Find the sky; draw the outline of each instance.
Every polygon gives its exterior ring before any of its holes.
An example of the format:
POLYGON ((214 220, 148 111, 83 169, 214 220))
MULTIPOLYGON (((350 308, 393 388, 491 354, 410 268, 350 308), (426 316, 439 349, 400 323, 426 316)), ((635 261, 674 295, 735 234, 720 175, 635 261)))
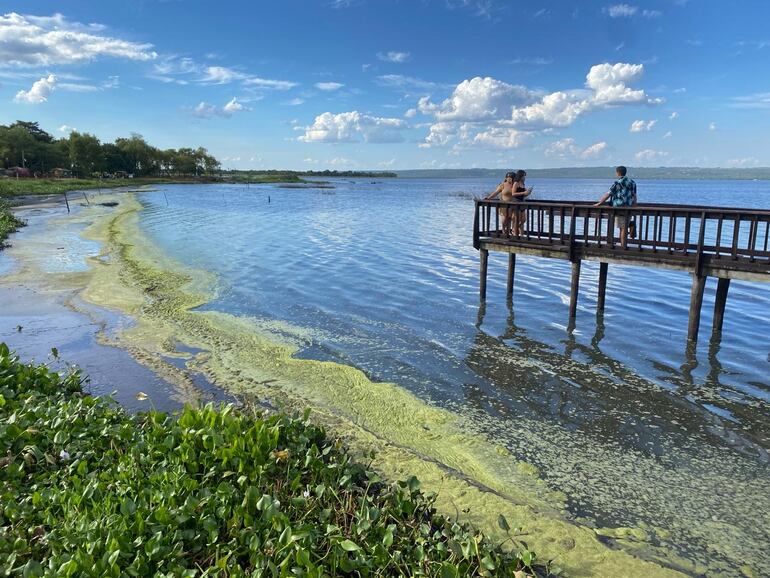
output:
POLYGON ((132 0, 0 1, 0 124, 32 119, 57 137, 74 130, 91 133, 106 141, 138 132, 158 148, 206 147, 226 168, 376 170, 483 167, 507 169, 576 166, 690 166, 751 167, 770 166, 770 4, 769 0, 629 0, 625 2, 581 0, 289 0, 274 1, 132 0))

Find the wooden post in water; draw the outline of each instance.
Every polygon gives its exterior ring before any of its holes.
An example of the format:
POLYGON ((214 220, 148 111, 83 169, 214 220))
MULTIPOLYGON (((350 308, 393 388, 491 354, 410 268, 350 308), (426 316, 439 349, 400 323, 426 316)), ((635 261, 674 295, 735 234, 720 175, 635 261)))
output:
POLYGON ((707 277, 703 275, 699 275, 694 272, 691 293, 691 299, 689 315, 688 336, 689 340, 697 341, 704 290, 707 277))
POLYGON ((569 316, 570 322, 574 322, 576 317, 579 287, 579 281, 581 265, 581 260, 577 259, 571 263, 571 267, 572 273, 569 312, 569 316))
POLYGON ((723 324, 724 314, 727 297, 730 284, 730 278, 719 278, 716 291, 714 311, 713 322, 713 332, 721 332, 723 324))
POLYGON ((70 207, 68 201, 67 195, 65 191, 64 193, 64 197, 68 213, 70 213, 70 207))
POLYGON ((486 297, 487 276, 488 260, 488 253, 489 253, 487 249, 480 249, 480 274, 479 285, 480 299, 485 301, 486 297))
POLYGON ((597 314, 603 314, 605 307, 605 301, 606 287, 608 268, 608 263, 600 261, 597 302, 597 314))
POLYGON ((516 253, 509 253, 508 267, 507 288, 507 292, 506 296, 508 301, 512 301, 514 284, 515 269, 516 263, 516 253))

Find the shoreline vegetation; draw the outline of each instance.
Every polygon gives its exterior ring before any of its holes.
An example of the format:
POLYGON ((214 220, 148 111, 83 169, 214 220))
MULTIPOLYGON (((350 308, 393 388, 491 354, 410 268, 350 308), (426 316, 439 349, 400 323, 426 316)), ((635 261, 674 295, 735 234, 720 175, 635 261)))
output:
POLYGON ((25 224, 24 222, 14 215, 9 204, 0 197, 0 251, 5 247, 5 241, 11 233, 16 231, 25 224))
POLYGON ((62 194, 66 192, 102 189, 106 190, 127 187, 136 188, 149 185, 178 184, 208 184, 215 183, 248 185, 253 184, 301 185, 313 187, 332 188, 328 181, 314 179, 309 181, 306 177, 347 178, 395 178, 395 174, 361 171, 323 171, 305 172, 268 170, 266 171, 232 171, 214 175, 207 175, 196 177, 147 177, 125 178, 28 178, 18 179, 5 177, 0 179, 0 198, 7 198, 34 195, 62 194))
POLYGON ((371 469, 354 461, 339 441, 303 417, 264 413, 249 406, 187 407, 176 416, 152 411, 131 416, 110 399, 92 397, 82 391, 84 376, 77 370, 59 373, 44 365, 24 364, 0 342, 0 495, 0 574, 5 575, 46 576, 231 576, 269 575, 316 577, 344 574, 371 576, 421 575, 441 578, 554 575, 514 534, 502 514, 497 521, 509 538, 497 544, 477 530, 436 513, 434 496, 422 492, 417 478, 387 484, 371 469))

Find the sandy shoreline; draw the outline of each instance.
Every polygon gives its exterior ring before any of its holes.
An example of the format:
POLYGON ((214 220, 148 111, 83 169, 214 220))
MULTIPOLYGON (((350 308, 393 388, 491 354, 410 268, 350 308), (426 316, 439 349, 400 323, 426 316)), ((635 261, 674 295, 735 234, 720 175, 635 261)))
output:
MULTIPOLYGON (((429 488, 440 489, 438 506, 450 515, 469 509, 462 517, 495 534, 497 514, 504 513, 513 526, 522 527, 528 533, 527 542, 542 558, 553 558, 573 576, 672 576, 678 573, 603 545, 591 528, 576 525, 561 516, 558 496, 550 496, 526 468, 507 473, 509 483, 504 483, 486 466, 495 456, 460 431, 454 415, 429 407, 393 384, 372 384, 359 371, 334 364, 292 359, 292 348, 257 337, 261 330, 245 320, 214 313, 195 313, 190 309, 204 302, 211 279, 196 272, 181 271, 138 236, 136 211, 140 210, 132 195, 120 195, 118 208, 82 207, 66 221, 77 223, 80 233, 100 243, 99 257, 88 256, 89 271, 44 275, 38 268, 13 273, 0 284, 1 296, 14 295, 8 314, 1 318, 4 328, 21 318, 32 327, 43 327, 43 321, 29 316, 37 303, 46 302, 45 327, 33 341, 4 329, 0 336, 23 354, 43 355, 57 337, 67 342, 60 349, 62 357, 92 354, 104 368, 104 349, 116 356, 100 374, 97 362, 87 369, 95 382, 119 374, 128 378, 116 388, 127 402, 132 398, 144 370, 164 382, 155 391, 160 392, 174 382, 177 391, 191 369, 237 394, 247 394, 271 405, 297 409, 311 405, 316 419, 343 437, 359 456, 375 449, 379 457, 374 465, 390 478, 417 475, 429 488), (404 407, 403 414, 377 415, 369 406, 380 398, 404 407), (23 280, 41 284, 25 294, 23 280), (94 307, 94 321, 83 311, 94 307), (108 340, 120 348, 105 345, 108 340), (113 318, 104 318, 107 310, 113 318)), ((23 233, 16 238, 15 258, 23 261, 31 256, 23 247, 36 243, 36 233, 23 233)), ((684 562, 657 552, 666 563, 697 573, 684 562)), ((616 541, 616 546, 635 551, 633 535, 616 541)), ((54 236, 48 250, 56 252, 54 236)), ((49 216, 49 226, 58 219, 49 216)))

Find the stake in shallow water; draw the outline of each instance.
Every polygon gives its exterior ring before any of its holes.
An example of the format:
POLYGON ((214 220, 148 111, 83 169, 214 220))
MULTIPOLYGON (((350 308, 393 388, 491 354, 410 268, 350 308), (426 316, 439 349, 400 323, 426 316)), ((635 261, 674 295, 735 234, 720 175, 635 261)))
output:
POLYGON ((599 261, 597 315, 604 312, 608 269, 610 263, 686 271, 693 276, 688 325, 688 340, 697 341, 705 285, 708 277, 719 278, 714 308, 713 332, 722 330, 730 279, 770 282, 770 211, 763 210, 659 204, 640 205, 632 207, 596 207, 586 202, 538 201, 526 203, 525 226, 521 235, 507 235, 502 231, 501 222, 505 214, 521 210, 521 203, 475 200, 473 244, 480 252, 480 299, 486 299, 489 251, 509 253, 507 299, 512 301, 517 254, 568 260, 571 264, 571 283, 568 327, 573 328, 576 320, 581 264, 583 260, 599 261), (616 221, 635 224, 635 236, 632 240, 615 238, 616 221))

